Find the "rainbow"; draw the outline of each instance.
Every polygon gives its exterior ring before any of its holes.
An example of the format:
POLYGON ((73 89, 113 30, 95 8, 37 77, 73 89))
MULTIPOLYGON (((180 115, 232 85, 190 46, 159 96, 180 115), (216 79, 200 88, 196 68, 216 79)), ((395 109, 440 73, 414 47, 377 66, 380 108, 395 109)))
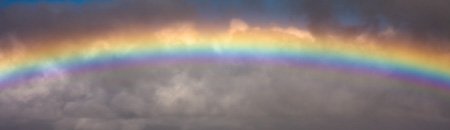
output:
POLYGON ((238 61, 252 63, 283 63, 304 67, 322 67, 362 73, 385 75, 410 83, 417 84, 436 90, 450 91, 450 56, 437 52, 429 51, 405 44, 378 43, 374 40, 366 39, 357 39, 321 38, 311 36, 308 32, 293 28, 278 28, 274 27, 262 28, 254 28, 242 27, 221 32, 205 31, 198 30, 193 27, 185 25, 181 25, 166 29, 141 31, 122 29, 99 36, 82 38, 74 40, 42 41, 47 47, 28 47, 26 51, 18 49, 2 54, 0 65, 0 88, 6 89, 17 85, 41 74, 49 72, 53 68, 59 68, 71 73, 80 73, 101 70, 105 68, 112 69, 119 66, 125 66, 133 64, 150 64, 165 61, 219 61, 223 62, 230 61, 238 61))

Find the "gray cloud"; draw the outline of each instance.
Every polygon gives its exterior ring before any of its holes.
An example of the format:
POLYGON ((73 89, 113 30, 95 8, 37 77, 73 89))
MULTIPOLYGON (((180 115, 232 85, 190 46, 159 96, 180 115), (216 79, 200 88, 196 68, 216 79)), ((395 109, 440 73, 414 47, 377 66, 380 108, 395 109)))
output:
POLYGON ((147 1, 141 0, 132 0, 122 1, 115 2, 99 1, 94 1, 82 6, 66 4, 50 4, 46 3, 34 4, 14 4, 0 9, 0 31, 0 36, 14 35, 22 38, 45 39, 63 39, 76 38, 81 35, 82 36, 97 34, 103 32, 113 29, 123 25, 142 24, 160 26, 165 22, 179 20, 185 20, 192 15, 192 11, 185 6, 182 1, 174 0, 166 0, 162 1, 158 0, 147 1))
POLYGON ((101 33, 119 26, 140 24, 151 25, 155 28, 167 23, 183 21, 194 21, 205 26, 215 26, 226 23, 232 18, 240 18, 255 24, 270 24, 275 23, 306 27, 317 35, 327 34, 328 33, 358 35, 362 33, 371 33, 375 36, 389 29, 393 29, 402 35, 421 40, 442 40, 447 41, 450 34, 450 18, 446 12, 450 12, 450 2, 446 0, 341 0, 334 1, 328 0, 274 0, 256 1, 252 0, 242 1, 233 0, 227 1, 211 1, 195 0, 191 1, 175 0, 120 0, 112 2, 98 1, 88 2, 81 5, 47 3, 33 4, 14 4, 0 8, 0 36, 16 35, 21 38, 31 37, 40 38, 44 37, 51 38, 75 38, 75 36, 101 33))
POLYGON ((449 129, 450 115, 447 110, 450 106, 445 98, 432 93, 426 93, 412 89, 414 85, 393 79, 376 75, 348 74, 337 71, 325 71, 320 69, 264 64, 257 65, 237 62, 225 64, 221 62, 209 63, 192 63, 182 64, 169 64, 133 66, 124 67, 119 69, 74 75, 62 72, 57 78, 38 77, 17 87, 4 90, 0 92, 0 129, 7 129, 95 129, 116 130, 125 129, 129 130, 150 129, 355 129, 449 129))

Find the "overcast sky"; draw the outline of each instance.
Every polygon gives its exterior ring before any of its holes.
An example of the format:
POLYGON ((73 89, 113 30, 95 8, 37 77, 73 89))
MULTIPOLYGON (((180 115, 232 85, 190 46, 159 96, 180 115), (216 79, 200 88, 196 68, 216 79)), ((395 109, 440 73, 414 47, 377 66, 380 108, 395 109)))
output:
MULTIPOLYGON (((52 76, 42 75, 23 82, 18 86, 0 90, 0 129, 11 130, 66 130, 70 129, 81 130, 150 130, 247 129, 261 130, 286 129, 409 129, 413 130, 450 129, 450 94, 444 95, 418 89, 424 87, 382 75, 343 72, 342 70, 336 70, 275 64, 253 64, 238 61, 226 62, 219 60, 209 63, 200 62, 166 63, 147 65, 126 66, 113 70, 75 74, 67 73, 65 69, 56 66, 51 70, 52 76)), ((292 26, 310 31, 314 36, 333 34, 356 36, 365 33, 377 38, 385 30, 393 30, 399 37, 422 41, 415 43, 436 48, 449 48, 450 24, 450 1, 446 0, 210 0, 92 0, 2 0, 0 4, 0 52, 13 49, 18 41, 24 41, 20 45, 27 46, 35 42, 28 42, 37 39, 68 39, 105 33, 112 28, 133 24, 147 25, 156 29, 170 23, 184 21, 198 23, 198 26, 228 28, 230 20, 234 18, 241 19, 254 26, 276 25, 284 27, 292 26)))

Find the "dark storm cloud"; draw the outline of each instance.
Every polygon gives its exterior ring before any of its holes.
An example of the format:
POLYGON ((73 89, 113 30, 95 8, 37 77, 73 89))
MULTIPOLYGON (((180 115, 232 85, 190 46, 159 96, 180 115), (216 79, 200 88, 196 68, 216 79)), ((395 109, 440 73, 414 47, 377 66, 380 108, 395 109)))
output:
POLYGON ((353 11, 358 14, 362 23, 359 27, 363 29, 371 29, 377 31, 389 26, 396 29, 402 33, 406 33, 413 37, 426 39, 431 38, 443 39, 448 40, 450 33, 450 15, 446 12, 450 12, 450 1, 446 0, 432 0, 428 1, 422 0, 355 0, 346 0, 346 6, 341 6, 340 10, 346 10, 349 12, 353 11))
POLYGON ((109 1, 97 0, 99 1, 47 2, 16 2, 12 1, 4 2, 0 8, 0 36, 15 35, 22 37, 27 36, 39 37, 43 35, 54 38, 99 32, 122 25, 143 24, 161 26, 161 24, 186 20, 189 21, 204 22, 204 25, 226 23, 232 18, 239 18, 257 24, 266 24, 277 23, 296 26, 304 26, 316 34, 343 32, 350 34, 371 33, 377 34, 391 27, 400 33, 420 39, 447 39, 450 34, 450 15, 450 1, 446 0, 323 0, 231 0, 224 1, 220 0, 192 0, 188 1, 178 0, 121 0, 109 1))
POLYGON ((219 62, 205 64, 201 63, 167 64, 127 67, 110 71, 87 73, 80 75, 70 75, 61 70, 57 77, 40 78, 24 83, 21 87, 0 91, 0 129, 68 129, 83 130, 87 129, 106 130, 177 129, 278 129, 444 129, 449 128, 450 115, 447 111, 450 106, 445 98, 429 93, 425 93, 406 88, 413 87, 409 84, 384 77, 376 76, 353 74, 342 75, 342 72, 307 68, 292 68, 287 66, 246 64, 240 62, 224 64, 219 62))
POLYGON ((159 27, 163 22, 186 19, 191 15, 192 11, 185 6, 183 1, 169 0, 154 1, 137 0, 115 1, 101 1, 95 1, 77 4, 63 2, 59 3, 36 2, 26 4, 22 3, 12 3, 7 6, 0 9, 0 36, 14 35, 20 37, 33 37, 62 38, 72 37, 80 35, 88 35, 114 28, 122 25, 126 25, 144 23, 150 25, 154 24, 159 27))

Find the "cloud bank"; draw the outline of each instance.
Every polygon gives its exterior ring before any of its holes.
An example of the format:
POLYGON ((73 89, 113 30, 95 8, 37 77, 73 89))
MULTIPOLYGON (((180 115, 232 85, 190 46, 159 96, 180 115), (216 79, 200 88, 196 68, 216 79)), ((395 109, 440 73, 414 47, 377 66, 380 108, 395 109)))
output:
POLYGON ((0 11, 0 31, 0 35, 17 35, 27 37, 46 35, 53 38, 86 34, 121 26, 137 24, 153 25, 157 27, 163 24, 182 21, 193 21, 209 27, 227 23, 231 18, 239 18, 254 24, 271 24, 301 26, 308 29, 316 35, 321 35, 329 33, 356 35, 363 33, 373 33, 373 35, 394 30, 400 34, 417 39, 447 40, 450 33, 450 18, 446 12, 450 12, 450 3, 446 0, 432 0, 428 1, 418 0, 341 0, 334 1, 328 0, 250 0, 243 1, 235 0, 224 1, 216 0, 209 1, 199 0, 184 1, 180 0, 125 0, 105 1, 101 0, 93 1, 50 1, 44 2, 24 0, 3 2, 0 11))
POLYGON ((170 63, 162 63, 158 65, 142 65, 122 68, 114 70, 80 75, 70 75, 61 70, 58 78, 47 78, 43 76, 28 82, 22 86, 14 89, 2 90, 0 94, 0 129, 90 129, 119 130, 160 129, 355 129, 445 129, 450 127, 448 124, 450 117, 448 100, 430 93, 425 93, 411 89, 404 89, 414 85, 379 76, 373 75, 347 74, 343 76, 343 72, 322 70, 318 68, 305 68, 279 65, 242 63, 238 61, 225 64, 218 60, 213 63, 188 63, 183 65, 170 63))

